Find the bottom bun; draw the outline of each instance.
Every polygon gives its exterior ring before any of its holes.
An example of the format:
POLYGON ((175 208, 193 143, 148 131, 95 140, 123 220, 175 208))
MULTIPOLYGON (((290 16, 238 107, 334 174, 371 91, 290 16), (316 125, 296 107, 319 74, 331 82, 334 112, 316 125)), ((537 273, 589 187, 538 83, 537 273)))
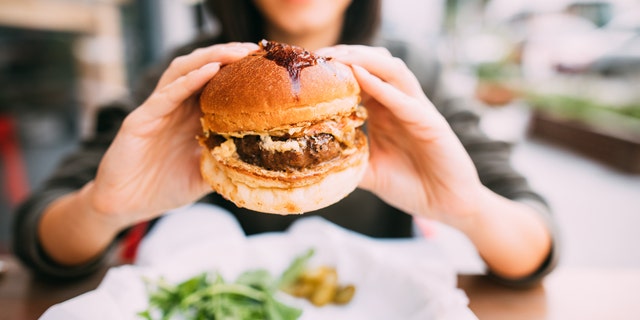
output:
POLYGON ((287 214, 299 214, 316 210, 326 207, 339 201, 355 190, 365 172, 368 162, 368 149, 365 145, 343 159, 342 165, 320 175, 311 175, 307 178, 299 177, 291 187, 275 187, 265 176, 260 177, 236 166, 226 164, 204 147, 201 162, 201 173, 206 182, 217 192, 240 207, 260 212, 286 215, 287 214), (308 183, 304 183, 306 178, 308 183))

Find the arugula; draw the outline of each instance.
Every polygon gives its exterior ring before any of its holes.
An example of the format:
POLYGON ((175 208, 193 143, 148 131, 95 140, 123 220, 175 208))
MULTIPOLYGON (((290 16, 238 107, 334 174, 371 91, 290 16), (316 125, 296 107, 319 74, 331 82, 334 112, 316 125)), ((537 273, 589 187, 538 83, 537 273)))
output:
POLYGON ((263 269, 251 270, 244 272, 233 282, 226 282, 220 274, 207 272, 202 273, 175 285, 168 283, 163 277, 156 281, 147 281, 147 288, 149 292, 149 308, 137 314, 144 319, 153 320, 158 319, 167 320, 176 317, 180 319, 225 319, 260 320, 264 319, 275 320, 292 320, 297 319, 302 315, 302 310, 287 305, 276 299, 275 294, 284 287, 295 281, 305 269, 307 262, 314 253, 312 248, 295 258, 286 270, 278 277, 273 277, 268 271, 263 269))

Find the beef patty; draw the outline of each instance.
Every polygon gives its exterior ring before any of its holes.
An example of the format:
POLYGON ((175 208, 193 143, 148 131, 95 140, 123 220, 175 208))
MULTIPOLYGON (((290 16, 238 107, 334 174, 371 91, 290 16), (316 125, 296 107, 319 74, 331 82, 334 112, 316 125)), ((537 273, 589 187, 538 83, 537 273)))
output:
MULTIPOLYGON (((356 139, 356 136, 363 135, 362 131, 358 128, 356 133, 353 137, 354 141, 349 141, 347 144, 339 142, 332 134, 326 133, 321 133, 309 136, 291 137, 286 136, 278 137, 269 137, 268 141, 258 135, 247 135, 241 138, 233 138, 237 153, 240 159, 245 162, 254 165, 259 166, 268 170, 279 171, 292 171, 307 168, 339 157, 348 145, 353 145, 356 139), (286 148, 277 149, 272 146, 275 145, 286 145, 286 148)), ((210 135, 206 141, 206 145, 211 149, 223 143, 226 139, 219 135, 210 135)))
POLYGON ((251 135, 240 138, 234 138, 237 152, 241 160, 248 163, 262 167, 269 170, 280 171, 287 171, 303 169, 337 157, 342 153, 342 147, 332 134, 322 133, 317 135, 293 138, 281 137, 270 137, 273 141, 296 145, 299 147, 287 150, 279 150, 265 147, 265 143, 258 135, 251 135))

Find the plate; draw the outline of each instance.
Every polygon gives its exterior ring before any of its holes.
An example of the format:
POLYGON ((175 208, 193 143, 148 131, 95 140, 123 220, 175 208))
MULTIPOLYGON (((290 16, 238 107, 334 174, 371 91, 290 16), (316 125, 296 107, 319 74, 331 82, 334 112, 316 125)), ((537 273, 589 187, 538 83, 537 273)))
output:
POLYGON ((310 248, 316 251, 309 263, 310 267, 324 265, 336 267, 340 283, 348 283, 356 285, 356 294, 348 305, 316 307, 305 300, 286 296, 287 303, 303 310, 302 320, 325 319, 403 319, 407 320, 446 319, 477 319, 469 309, 466 294, 456 287, 456 273, 439 248, 427 239, 383 240, 369 238, 342 228, 318 217, 301 218, 285 232, 269 233, 246 237, 232 216, 221 209, 209 205, 195 204, 172 212, 162 219, 142 242, 136 263, 110 269, 97 289, 52 307, 40 318, 45 320, 104 319, 140 319, 135 314, 147 308, 147 294, 143 279, 163 277, 170 282, 179 282, 200 273, 207 271, 219 272, 227 281, 231 281, 244 271, 255 269, 266 269, 276 276, 283 272, 294 258, 310 248))

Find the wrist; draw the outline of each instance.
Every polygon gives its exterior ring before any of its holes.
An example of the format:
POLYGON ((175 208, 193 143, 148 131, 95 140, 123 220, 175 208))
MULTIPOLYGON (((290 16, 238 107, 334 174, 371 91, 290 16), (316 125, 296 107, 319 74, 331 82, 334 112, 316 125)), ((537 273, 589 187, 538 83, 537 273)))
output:
POLYGON ((38 224, 38 238, 43 249, 50 258, 62 265, 76 265, 88 262, 96 257, 108 247, 123 226, 113 218, 99 213, 92 207, 91 198, 93 188, 91 181, 81 189, 61 197, 50 204, 44 211, 38 224))
POLYGON ((486 220, 491 219, 488 215, 492 212, 491 208, 495 207, 495 204, 497 195, 481 184, 480 187, 474 192, 467 195, 464 201, 460 201, 456 207, 451 209, 449 213, 444 215, 446 220, 442 222, 460 231, 469 237, 476 233, 482 224, 486 223, 486 220))
POLYGON ((461 225, 459 230, 463 232, 475 246, 482 257, 493 272, 507 278, 518 278, 529 275, 539 268, 548 255, 551 248, 551 234, 547 224, 532 206, 505 198, 486 188, 482 195, 477 199, 478 203, 468 214, 468 219, 465 224, 461 225))
POLYGON ((105 232, 115 235, 122 230, 133 224, 125 219, 126 215, 120 214, 112 210, 107 210, 104 206, 100 206, 100 202, 104 204, 105 200, 100 198, 101 196, 96 189, 94 181, 92 180, 76 193, 76 201, 78 201, 79 207, 82 208, 83 215, 90 223, 100 227, 105 232))
POLYGON ((474 199, 474 203, 464 214, 466 218, 455 227, 462 232, 480 249, 490 239, 494 240, 495 237, 501 235, 503 230, 514 228, 521 223, 523 217, 528 221, 535 213, 532 214, 533 210, 527 206, 504 197, 483 186, 481 190, 474 199))

